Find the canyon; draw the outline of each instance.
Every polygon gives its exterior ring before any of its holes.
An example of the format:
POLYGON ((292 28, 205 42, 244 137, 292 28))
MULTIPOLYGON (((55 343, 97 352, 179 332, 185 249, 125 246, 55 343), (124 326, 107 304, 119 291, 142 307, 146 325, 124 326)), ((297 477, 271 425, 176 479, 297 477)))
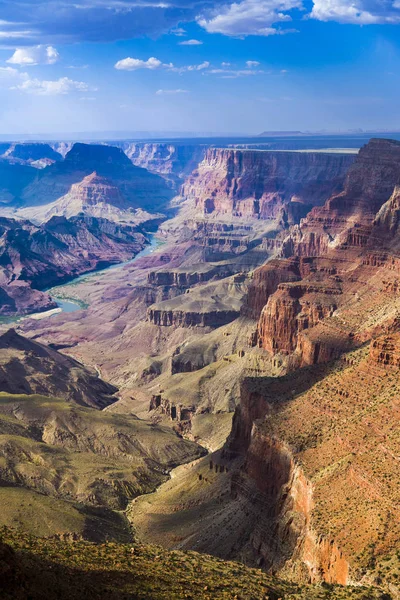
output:
POLYGON ((4 162, 9 168, 28 169, 28 185, 7 186, 8 201, 1 219, 1 314, 26 314, 12 329, 0 322, 0 480, 7 491, 7 516, 32 533, 28 518, 17 513, 25 494, 50 517, 41 535, 73 535, 98 542, 107 539, 161 544, 162 552, 205 553, 224 561, 235 560, 308 589, 308 597, 330 585, 332 595, 365 587, 365 598, 398 598, 399 530, 398 405, 400 356, 398 231, 400 210, 400 142, 374 138, 356 154, 206 147, 202 144, 122 143, 115 146, 75 144, 53 163, 42 168, 17 162, 19 150, 4 162), (32 318, 27 315, 56 306, 46 288, 55 285, 62 296, 80 304, 78 310, 32 318), (157 243, 151 252, 132 263, 128 260, 149 244, 151 230, 157 243), (96 273, 96 268, 125 261, 126 265, 96 273), (58 505, 68 516, 68 522, 57 517, 58 505))

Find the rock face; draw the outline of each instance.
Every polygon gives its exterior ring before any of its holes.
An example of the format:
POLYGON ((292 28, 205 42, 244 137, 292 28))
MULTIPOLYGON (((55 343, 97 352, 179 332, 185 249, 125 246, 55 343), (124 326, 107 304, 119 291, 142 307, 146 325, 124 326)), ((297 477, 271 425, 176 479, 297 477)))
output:
POLYGON ((255 271, 253 279, 249 287, 248 295, 246 301, 243 311, 246 314, 254 318, 258 318, 262 310, 267 303, 269 298, 277 289, 280 283, 294 281, 299 281, 301 278, 301 272, 299 260, 295 258, 284 260, 272 260, 255 271))
MULTIPOLYGON (((248 295, 248 311, 256 316, 264 299, 266 304, 261 313, 256 338, 259 346, 273 353, 296 354, 302 364, 312 364, 334 358, 353 344, 368 339, 363 314, 372 293, 383 302, 390 302, 397 288, 396 277, 398 270, 396 255, 398 244, 396 240, 399 212, 400 142, 387 140, 373 140, 361 150, 347 175, 343 192, 333 196, 321 207, 315 207, 300 224, 292 227, 288 234, 280 234, 271 244, 282 260, 275 261, 257 271, 248 295), (350 311, 350 318, 344 318, 345 311, 350 311), (354 298, 358 305, 354 307, 354 298)), ((370 322, 368 331, 374 329, 370 322)))
POLYGON ((263 219, 280 219, 287 224, 298 222, 300 218, 306 214, 312 205, 320 205, 336 191, 341 189, 346 172, 354 160, 354 156, 333 154, 282 152, 268 152, 245 150, 217 149, 208 149, 203 162, 183 186, 182 195, 194 199, 199 210, 205 214, 227 215, 263 219))
POLYGON ((16 333, 15 329, 11 329, 4 334, 0 336, 0 392, 5 392, 9 394, 39 394, 51 396, 57 396, 80 405, 101 409, 117 401, 116 395, 117 388, 101 380, 95 371, 91 371, 73 359, 63 355, 48 347, 28 339, 16 333))
POLYGON ((2 290, 2 302, 0 310, 4 315, 16 312, 23 314, 56 307, 48 295, 35 291, 30 288, 42 289, 65 281, 78 275, 95 269, 102 265, 111 264, 131 258, 145 246, 146 238, 136 227, 120 225, 106 220, 87 217, 75 217, 68 220, 63 217, 53 217, 44 226, 34 226, 28 221, 0 218, 0 286, 2 290))
POLYGON ((183 179, 193 171, 203 159, 206 149, 204 145, 195 145, 175 143, 124 143, 122 147, 127 156, 129 157, 134 165, 144 168, 152 172, 159 173, 176 182, 183 179))
POLYGON ((271 297, 261 314, 258 332, 261 346, 272 353, 292 354, 296 349, 299 334, 305 329, 312 328, 325 318, 333 315, 338 307, 338 297, 342 293, 339 285, 308 285, 304 282, 279 284, 277 290, 271 297))

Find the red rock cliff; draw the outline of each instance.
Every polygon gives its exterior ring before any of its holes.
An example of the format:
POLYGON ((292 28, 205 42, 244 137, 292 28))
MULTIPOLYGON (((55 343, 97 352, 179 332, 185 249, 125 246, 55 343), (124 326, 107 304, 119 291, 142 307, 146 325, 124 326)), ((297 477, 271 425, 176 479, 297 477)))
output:
POLYGON ((321 207, 314 207, 307 217, 273 242, 276 253, 292 262, 274 260, 270 268, 267 263, 256 275, 248 296, 249 311, 257 315, 263 297, 267 303, 262 310, 257 330, 256 343, 270 352, 297 353, 303 365, 332 359, 349 347, 349 343, 357 330, 359 341, 365 341, 372 331, 373 319, 368 323, 368 329, 362 333, 365 306, 370 304, 371 294, 380 295, 394 293, 397 285, 390 271, 396 270, 396 255, 398 251, 397 233, 399 220, 400 142, 388 140, 373 140, 360 151, 355 164, 350 167, 343 192, 333 196, 321 207), (349 303, 350 319, 335 319, 336 311, 345 312, 349 303), (294 274, 290 265, 294 262, 308 267, 294 274), (364 289, 366 294, 364 303, 353 303, 364 289), (297 279, 303 279, 298 283, 292 283, 297 279))
POLYGON ((346 172, 355 159, 352 155, 312 153, 281 152, 223 149, 211 148, 207 151, 204 160, 183 186, 183 195, 194 199, 198 208, 207 215, 212 213, 264 219, 272 219, 281 218, 288 223, 298 222, 299 218, 307 213, 304 207, 321 204, 333 193, 341 189, 346 172))

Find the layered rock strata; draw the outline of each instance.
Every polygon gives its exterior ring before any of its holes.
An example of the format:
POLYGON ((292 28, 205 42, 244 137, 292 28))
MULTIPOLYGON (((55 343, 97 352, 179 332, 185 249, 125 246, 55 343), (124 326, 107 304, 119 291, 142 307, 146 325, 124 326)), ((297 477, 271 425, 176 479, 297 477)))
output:
MULTIPOLYGON (((363 332, 363 309, 371 312, 371 294, 382 304, 392 302, 397 288, 398 267, 396 234, 398 225, 398 187, 400 176, 400 143, 388 140, 372 140, 360 153, 347 175, 344 191, 330 198, 323 207, 315 207, 301 223, 293 227, 287 235, 282 234, 270 244, 286 260, 275 261, 256 272, 248 297, 248 312, 256 316, 264 299, 266 304, 261 313, 256 340, 260 346, 273 353, 296 353, 303 364, 312 364, 334 358, 353 344, 365 340, 374 329, 371 315, 367 330, 363 332)), ((376 325, 382 318, 382 311, 376 315, 376 325)))
POLYGON ((202 213, 210 215, 223 215, 280 220, 286 225, 298 222, 300 218, 306 214, 311 206, 321 204, 343 185, 345 174, 354 161, 354 157, 347 155, 279 152, 221 149, 212 148, 207 151, 204 160, 182 188, 183 197, 194 199, 197 207, 202 213))

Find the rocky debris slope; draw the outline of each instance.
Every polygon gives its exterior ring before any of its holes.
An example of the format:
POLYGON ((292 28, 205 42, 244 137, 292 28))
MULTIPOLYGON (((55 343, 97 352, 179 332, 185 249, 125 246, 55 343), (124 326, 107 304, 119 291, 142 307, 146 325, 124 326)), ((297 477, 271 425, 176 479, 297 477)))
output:
POLYGON ((7 314, 19 313, 24 314, 56 307, 47 294, 36 291, 67 280, 88 271, 131 258, 145 246, 146 238, 138 228, 127 225, 121 225, 102 219, 81 216, 68 219, 61 217, 53 217, 44 225, 36 226, 28 221, 17 221, 13 219, 0 218, 0 313, 7 314))
POLYGON ((288 224, 296 223, 314 205, 320 205, 336 191, 341 190, 345 175, 355 158, 350 155, 256 151, 246 150, 216 149, 212 148, 207 150, 204 160, 182 188, 183 197, 194 199, 198 210, 205 214, 226 215, 262 219, 276 219, 288 224))
POLYGON ((57 396, 80 405, 101 409, 117 401, 116 393, 118 389, 100 379, 96 371, 86 368, 75 360, 56 351, 49 347, 26 338, 16 333, 13 328, 0 336, 0 392, 5 392, 9 394, 39 394, 53 396, 57 396))

